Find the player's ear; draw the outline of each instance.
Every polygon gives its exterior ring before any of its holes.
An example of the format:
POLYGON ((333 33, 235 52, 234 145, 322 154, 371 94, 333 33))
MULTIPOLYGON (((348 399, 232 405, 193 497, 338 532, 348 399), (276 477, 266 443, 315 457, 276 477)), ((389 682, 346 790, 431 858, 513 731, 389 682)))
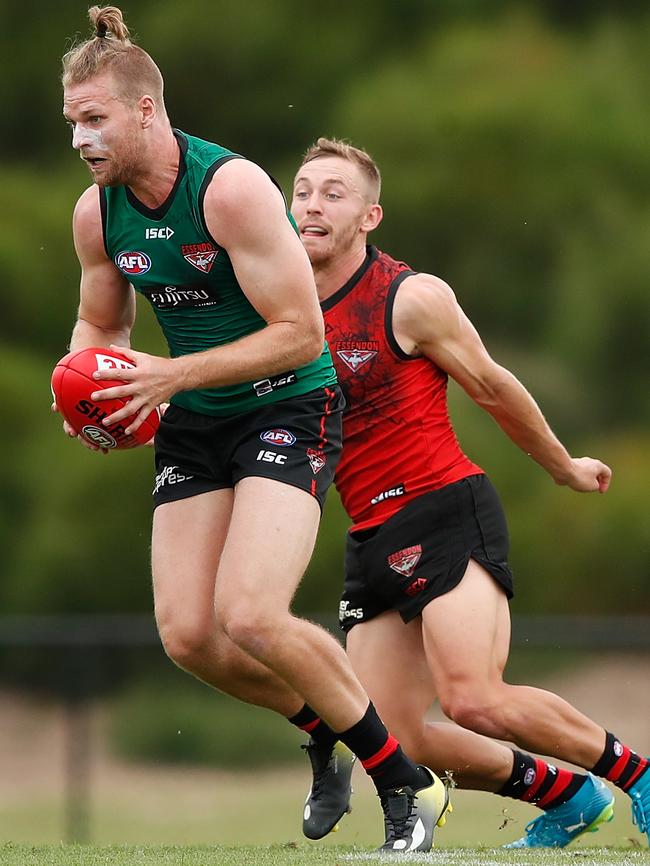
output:
POLYGON ((157 113, 157 109, 155 101, 150 95, 143 95, 139 101, 138 106, 142 127, 145 128, 150 127, 157 113))
POLYGON ((380 205, 377 203, 369 205, 361 227, 365 232, 369 232, 375 229, 380 223, 383 217, 383 211, 380 205))

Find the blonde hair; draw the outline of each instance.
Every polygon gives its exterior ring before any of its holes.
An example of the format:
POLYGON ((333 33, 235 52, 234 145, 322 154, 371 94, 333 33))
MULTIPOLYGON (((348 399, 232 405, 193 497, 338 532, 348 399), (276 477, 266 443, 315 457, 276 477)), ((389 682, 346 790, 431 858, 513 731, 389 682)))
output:
POLYGON ((378 204, 381 188, 381 176, 378 166, 367 152, 343 140, 319 137, 315 143, 309 147, 304 156, 301 165, 305 164, 321 157, 336 156, 352 162, 360 168, 369 185, 372 202, 378 204))
POLYGON ((85 41, 74 45, 63 57, 62 83, 64 87, 83 82, 97 75, 108 72, 113 75, 118 88, 120 97, 126 101, 137 101, 144 93, 152 96, 160 107, 164 109, 163 88, 163 79, 159 69, 148 53, 132 42, 121 10, 114 6, 92 6, 87 13, 94 30, 93 35, 85 41))

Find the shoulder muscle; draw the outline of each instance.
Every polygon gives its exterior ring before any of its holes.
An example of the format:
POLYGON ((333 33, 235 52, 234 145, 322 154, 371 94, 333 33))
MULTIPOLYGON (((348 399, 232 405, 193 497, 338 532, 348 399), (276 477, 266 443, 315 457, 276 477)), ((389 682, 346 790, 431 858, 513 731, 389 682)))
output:
POLYGON ((393 327, 396 338, 406 353, 414 355, 426 353, 425 347, 455 333, 460 326, 463 316, 453 291, 449 285, 441 279, 429 274, 419 273, 406 278, 397 291, 393 313, 393 327))
POLYGON ((107 260, 104 244, 101 211, 99 196, 99 188, 93 185, 82 194, 75 207, 73 215, 73 235, 75 248, 81 264, 107 260))

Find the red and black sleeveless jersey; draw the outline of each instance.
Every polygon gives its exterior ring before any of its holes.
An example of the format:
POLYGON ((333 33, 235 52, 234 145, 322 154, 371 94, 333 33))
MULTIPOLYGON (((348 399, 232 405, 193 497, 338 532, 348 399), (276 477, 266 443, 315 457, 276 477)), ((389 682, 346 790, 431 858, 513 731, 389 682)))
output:
POLYGON ((399 346, 392 331, 392 314, 396 293, 401 282, 415 272, 373 247, 369 247, 366 261, 345 285, 321 304, 325 319, 326 333, 339 379, 348 404, 343 417, 343 449, 335 481, 344 506, 353 522, 353 529, 364 529, 380 524, 416 497, 482 471, 461 450, 448 416, 447 401, 447 374, 427 358, 407 356, 399 346))

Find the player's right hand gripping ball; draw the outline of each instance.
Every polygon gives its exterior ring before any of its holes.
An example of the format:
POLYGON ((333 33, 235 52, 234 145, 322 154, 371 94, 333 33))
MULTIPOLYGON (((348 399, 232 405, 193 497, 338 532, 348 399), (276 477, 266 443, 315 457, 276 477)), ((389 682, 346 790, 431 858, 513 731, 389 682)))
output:
POLYGON ((124 431, 132 420, 132 416, 108 427, 103 426, 102 420, 127 404, 129 400, 119 399, 96 401, 91 400, 91 394, 100 390, 124 384, 117 380, 94 380, 91 375, 96 371, 133 368, 133 364, 124 356, 107 348, 84 348, 68 354, 58 362, 52 374, 51 385, 53 396, 58 410, 73 429, 91 443, 104 449, 126 449, 147 443, 154 436, 160 421, 159 409, 153 410, 135 433, 127 436, 124 431))

